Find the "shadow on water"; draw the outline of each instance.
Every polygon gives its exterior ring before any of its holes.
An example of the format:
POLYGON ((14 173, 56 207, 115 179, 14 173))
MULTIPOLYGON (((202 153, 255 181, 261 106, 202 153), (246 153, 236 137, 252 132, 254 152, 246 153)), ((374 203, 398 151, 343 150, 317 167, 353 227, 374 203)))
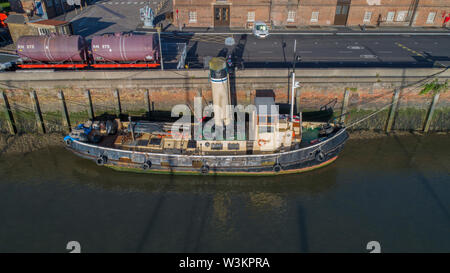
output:
MULTIPOLYGON (((418 179, 427 191, 433 198, 435 200, 438 207, 445 216, 447 221, 450 222, 450 213, 446 206, 439 197, 435 190, 433 188, 430 184, 430 182, 420 170, 419 166, 414 166, 417 168, 414 168, 415 171, 418 179)), ((414 162, 414 155, 417 153, 413 152, 413 153, 408 151, 404 144, 398 136, 394 137, 398 145, 407 156, 410 160, 409 164, 414 165, 412 166, 416 165, 414 162)), ((418 144, 417 142, 416 150, 419 150, 422 144, 421 139, 418 139, 418 144)))
MULTIPOLYGON (((158 215, 162 212, 161 208, 162 208, 165 201, 166 197, 163 193, 157 196, 156 204, 150 207, 151 211, 149 215, 148 221, 145 227, 142 237, 139 241, 136 251, 137 252, 139 253, 144 252, 146 244, 149 240, 150 237, 152 233, 152 231, 156 223, 156 219, 159 219, 158 215)), ((173 176, 169 176, 169 180, 167 184, 162 186, 161 191, 162 192, 164 193, 169 186, 173 183, 173 176)))
MULTIPOLYGON (((80 158, 61 147, 51 147, 27 154, 0 156, 0 168, 3 214, 10 221, 16 221, 17 225, 3 225, 1 231, 10 238, 8 250, 28 250, 20 243, 25 232, 43 244, 30 250, 52 249, 52 243, 58 247, 68 235, 90 241, 91 251, 170 252, 240 251, 245 252, 310 252, 331 250, 321 242, 351 250, 355 250, 353 243, 341 241, 345 234, 373 235, 371 223, 371 212, 378 219, 392 219, 392 226, 413 228, 414 234, 423 234, 424 230, 443 225, 442 233, 426 234, 436 250, 445 249, 442 242, 448 241, 445 231, 450 217, 446 204, 446 180, 448 176, 448 136, 419 137, 384 137, 380 139, 350 140, 338 160, 329 166, 302 174, 265 177, 177 176, 120 172, 104 167, 96 166, 94 162, 80 158), (410 207, 411 196, 427 198, 433 206, 417 211, 422 205, 410 207), (403 214, 424 217, 430 221, 411 227, 410 218, 401 219, 403 214), (390 191, 394 192, 384 200, 375 195, 372 200, 364 198, 373 190, 390 191), (435 172, 442 183, 430 180, 435 172), (390 178, 399 180, 399 184, 393 184, 390 178), (105 246, 105 239, 115 242, 105 246), (34 221, 37 216, 42 217, 43 221, 34 221), (410 178, 416 178, 417 182, 411 184, 410 178), (386 206, 381 206, 379 201, 386 201, 386 206), (428 216, 431 208, 436 212, 428 216)), ((408 244, 411 238, 410 234, 399 236, 397 230, 385 229, 382 222, 378 233, 399 238, 408 244)))
POLYGON ((306 212, 303 207, 301 203, 297 203, 297 209, 299 226, 300 242, 299 241, 300 252, 305 253, 309 252, 308 239, 308 232, 306 222, 306 212))

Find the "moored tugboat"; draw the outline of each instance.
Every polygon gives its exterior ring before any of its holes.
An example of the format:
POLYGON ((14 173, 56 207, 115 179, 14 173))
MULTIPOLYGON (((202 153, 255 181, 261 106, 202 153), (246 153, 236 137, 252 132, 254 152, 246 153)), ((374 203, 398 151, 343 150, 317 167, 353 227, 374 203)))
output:
POLYGON ((346 129, 342 124, 322 122, 302 121, 302 115, 296 116, 279 114, 273 95, 268 92, 257 92, 253 105, 232 107, 230 96, 226 60, 222 58, 213 58, 210 63, 210 76, 213 98, 213 104, 202 109, 202 98, 196 98, 194 102, 194 122, 192 122, 190 108, 186 106, 182 111, 173 110, 172 113, 184 112, 182 118, 175 122, 125 121, 118 119, 89 121, 80 125, 64 138, 67 148, 82 157, 95 161, 98 165, 110 167, 119 170, 151 173, 221 175, 273 175, 303 172, 325 166, 336 160, 348 137, 346 129))

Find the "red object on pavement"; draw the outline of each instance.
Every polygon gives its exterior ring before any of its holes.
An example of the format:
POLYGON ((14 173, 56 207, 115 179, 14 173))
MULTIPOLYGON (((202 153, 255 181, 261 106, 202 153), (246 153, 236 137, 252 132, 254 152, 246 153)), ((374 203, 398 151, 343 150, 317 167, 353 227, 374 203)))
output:
POLYGON ((444 20, 444 24, 450 21, 450 15, 447 15, 444 20))
POLYGON ((0 25, 1 27, 5 27, 8 25, 3 21, 7 19, 7 15, 3 13, 0 13, 0 25))

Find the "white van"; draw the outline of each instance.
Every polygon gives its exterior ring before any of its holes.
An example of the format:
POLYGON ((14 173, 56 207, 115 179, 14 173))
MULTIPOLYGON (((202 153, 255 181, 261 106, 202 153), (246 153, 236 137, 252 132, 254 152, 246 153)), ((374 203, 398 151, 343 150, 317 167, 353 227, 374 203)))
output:
POLYGON ((253 33, 256 37, 261 38, 266 38, 269 34, 268 27, 266 23, 259 21, 258 21, 254 23, 253 28, 253 33))

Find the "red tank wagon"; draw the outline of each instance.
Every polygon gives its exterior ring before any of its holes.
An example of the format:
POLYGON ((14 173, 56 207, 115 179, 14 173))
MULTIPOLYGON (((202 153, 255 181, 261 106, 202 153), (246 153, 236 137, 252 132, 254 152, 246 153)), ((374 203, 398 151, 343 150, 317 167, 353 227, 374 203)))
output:
POLYGON ((157 35, 137 35, 127 34, 123 35, 119 33, 119 34, 110 35, 94 36, 91 41, 92 67, 97 68, 143 68, 156 67, 160 66, 159 45, 157 35))
POLYGON ((88 66, 87 57, 87 45, 85 40, 82 36, 76 35, 52 35, 48 36, 23 36, 18 39, 16 49, 17 47, 17 53, 24 63, 17 65, 21 68, 83 68, 88 66))

